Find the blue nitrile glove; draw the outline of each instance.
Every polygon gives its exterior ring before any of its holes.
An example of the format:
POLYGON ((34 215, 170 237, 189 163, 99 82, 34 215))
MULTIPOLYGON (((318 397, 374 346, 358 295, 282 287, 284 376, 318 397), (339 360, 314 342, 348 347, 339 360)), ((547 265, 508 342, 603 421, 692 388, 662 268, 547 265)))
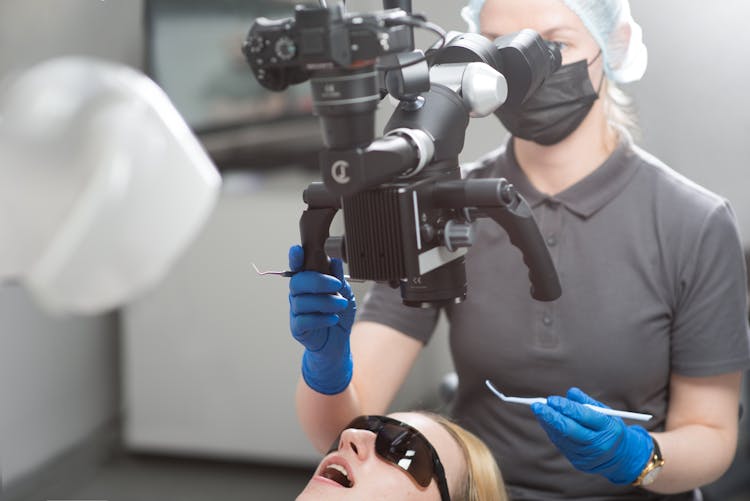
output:
POLYGON ((289 251, 289 264, 292 271, 297 272, 291 277, 289 298, 290 308, 290 326, 293 337, 305 347, 302 363, 302 376, 309 387, 322 394, 333 395, 341 392, 349 385, 352 375, 352 362, 349 339, 356 312, 355 300, 350 287, 343 275, 343 265, 340 259, 331 259, 331 272, 333 276, 311 271, 301 271, 304 261, 304 252, 301 246, 292 246, 289 251))
POLYGON ((531 407, 541 425, 551 440, 576 468, 587 473, 599 474, 616 484, 629 484, 635 481, 645 467, 653 452, 653 440, 644 428, 634 425, 626 425, 621 418, 604 415, 582 405, 586 403, 602 407, 607 407, 590 397, 578 388, 570 388, 566 397, 552 396, 547 399, 547 404, 534 403, 531 407))

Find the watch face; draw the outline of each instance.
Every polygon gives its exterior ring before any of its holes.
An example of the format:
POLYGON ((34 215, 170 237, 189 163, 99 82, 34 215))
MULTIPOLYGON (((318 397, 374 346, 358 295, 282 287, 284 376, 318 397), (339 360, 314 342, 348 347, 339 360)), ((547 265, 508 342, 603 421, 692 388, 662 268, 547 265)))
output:
POLYGON ((649 485, 655 481, 663 466, 656 466, 644 476, 641 482, 641 485, 649 485))

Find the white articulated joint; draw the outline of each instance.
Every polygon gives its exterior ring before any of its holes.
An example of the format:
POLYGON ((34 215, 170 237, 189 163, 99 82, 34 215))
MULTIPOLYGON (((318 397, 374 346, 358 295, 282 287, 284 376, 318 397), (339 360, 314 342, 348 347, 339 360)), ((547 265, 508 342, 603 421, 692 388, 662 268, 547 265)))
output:
POLYGON ((468 64, 462 78, 461 91, 464 100, 470 106, 472 117, 483 117, 492 113, 506 101, 508 93, 507 81, 503 75, 487 64, 475 62, 468 64))
POLYGON ((503 75, 487 64, 479 62, 453 63, 437 65, 430 69, 430 83, 444 85, 460 95, 469 109, 472 117, 483 117, 492 113, 506 101, 508 93, 507 81, 503 75))
POLYGON ((426 132, 420 129, 398 128, 385 133, 385 136, 394 136, 402 138, 409 142, 417 151, 418 155, 418 164, 413 168, 403 173, 401 177, 407 178, 412 177, 419 173, 424 167, 432 161, 435 151, 434 139, 426 132))

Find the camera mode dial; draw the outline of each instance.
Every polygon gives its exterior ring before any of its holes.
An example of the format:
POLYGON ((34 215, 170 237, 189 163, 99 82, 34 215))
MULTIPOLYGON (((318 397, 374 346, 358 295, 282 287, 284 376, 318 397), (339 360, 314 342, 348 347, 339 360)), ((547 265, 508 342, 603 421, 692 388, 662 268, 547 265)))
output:
POLYGON ((287 36, 282 36, 276 41, 275 46, 275 52, 278 58, 284 61, 288 61, 294 58, 297 52, 297 47, 295 43, 292 39, 287 36))

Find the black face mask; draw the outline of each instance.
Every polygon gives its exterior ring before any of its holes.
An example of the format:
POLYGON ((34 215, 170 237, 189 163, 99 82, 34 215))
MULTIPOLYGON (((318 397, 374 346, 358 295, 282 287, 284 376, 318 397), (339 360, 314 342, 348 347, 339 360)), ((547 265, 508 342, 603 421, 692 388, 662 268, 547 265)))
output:
MULTIPOLYGON (((561 66, 556 72, 549 76, 536 92, 529 97, 520 107, 512 109, 499 108, 495 113, 509 132, 516 137, 532 141, 542 145, 553 145, 563 140, 575 131, 588 114, 594 103, 599 96, 598 91, 594 89, 589 76, 588 67, 596 58, 589 63, 585 60, 561 66)), ((603 75, 599 85, 600 91, 603 80, 603 75)))

